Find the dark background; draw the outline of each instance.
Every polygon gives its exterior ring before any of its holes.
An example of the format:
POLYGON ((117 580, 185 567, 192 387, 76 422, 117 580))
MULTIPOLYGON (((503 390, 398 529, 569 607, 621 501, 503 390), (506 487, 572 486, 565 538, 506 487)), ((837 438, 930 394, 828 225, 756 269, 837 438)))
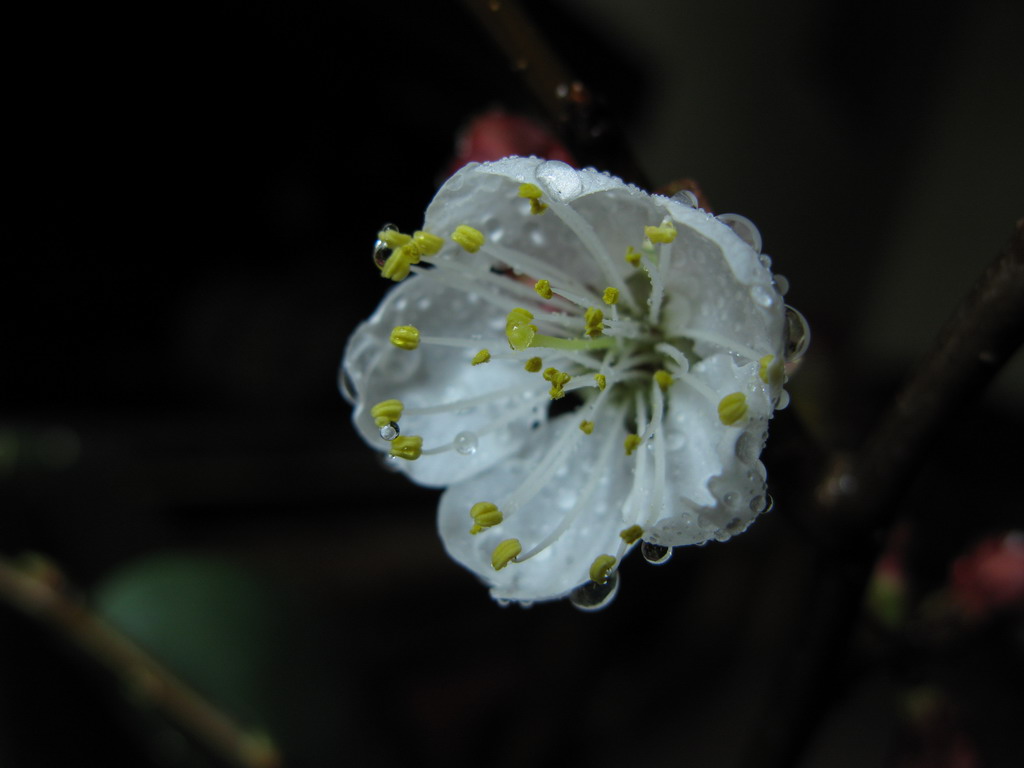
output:
MULTIPOLYGON (((603 614, 584 615, 563 604, 499 610, 470 575, 446 559, 432 527, 436 495, 382 470, 354 434, 334 381, 345 338, 386 289, 370 264, 373 234, 386 220, 414 229, 451 159, 457 134, 473 115, 495 106, 537 115, 519 79, 458 3, 333 4, 216 2, 199 8, 37 7, 5 12, 3 277, 0 307, 0 553, 44 552, 112 620, 246 725, 269 732, 291 766, 404 763, 575 765, 600 757, 659 765, 735 765, 746 729, 771 702, 764 687, 802 607, 806 544, 781 507, 732 544, 680 552, 662 569, 627 563, 619 601, 603 614)), ((718 211, 740 211, 754 220, 816 334, 790 409, 774 426, 784 448, 800 423, 827 446, 852 446, 984 264, 1000 249, 1024 207, 1024 72, 1021 6, 1011 2, 930 3, 926 14, 898 3, 613 3, 525 3, 554 48, 606 101, 653 184, 696 176, 718 211)), ((940 647, 901 636, 863 639, 835 675, 834 707, 807 766, 899 765, 907 691, 929 688, 954 702, 955 726, 987 766, 1019 765, 1015 723, 1024 704, 1020 622, 1004 619, 940 647)), ((214 759, 133 699, 91 661, 36 621, 0 606, 0 765, 53 766, 84 755, 145 765, 217 765, 214 759)), ((915 601, 943 588, 951 559, 983 535, 1023 525, 1017 483, 1023 383, 1019 358, 984 402, 963 405, 906 498, 917 536, 909 567, 915 601)), ((769 447, 769 478, 786 479, 791 454, 769 447)))

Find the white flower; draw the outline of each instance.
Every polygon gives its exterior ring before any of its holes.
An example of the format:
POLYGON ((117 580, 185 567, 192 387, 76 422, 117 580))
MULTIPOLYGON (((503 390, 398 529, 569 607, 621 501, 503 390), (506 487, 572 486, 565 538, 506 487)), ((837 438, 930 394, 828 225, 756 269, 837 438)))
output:
POLYGON ((759 459, 774 408, 786 402, 784 362, 802 354, 807 332, 798 313, 786 307, 772 279, 756 228, 741 216, 711 216, 687 200, 655 196, 592 169, 577 171, 561 162, 515 157, 463 168, 445 183, 427 210, 424 231, 405 236, 391 227, 381 232, 374 255, 385 276, 400 281, 349 340, 343 360, 343 391, 354 406, 354 425, 371 446, 384 453, 418 484, 448 487, 440 501, 439 530, 449 554, 488 584, 496 600, 529 602, 574 594, 578 605, 605 602, 613 593, 622 556, 641 541, 651 562, 666 559, 671 547, 725 539, 745 529, 766 506, 765 470, 759 459))

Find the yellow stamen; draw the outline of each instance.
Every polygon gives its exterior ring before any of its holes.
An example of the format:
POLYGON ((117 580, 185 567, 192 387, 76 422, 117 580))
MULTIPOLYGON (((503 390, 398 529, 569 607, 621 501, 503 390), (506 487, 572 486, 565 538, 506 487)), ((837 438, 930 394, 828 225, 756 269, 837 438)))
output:
POLYGON ((389 248, 393 250, 401 247, 407 244, 413 239, 410 235, 402 233, 394 229, 388 229, 379 231, 376 237, 389 248))
POLYGON ((635 267, 639 267, 641 262, 642 253, 636 250, 631 246, 629 246, 625 255, 625 260, 633 266, 635 267))
POLYGON ((425 231, 416 231, 413 235, 413 243, 417 250, 423 255, 434 255, 440 251, 444 244, 443 238, 425 231))
POLYGON ((502 541, 494 550, 492 556, 492 566, 496 571, 504 568, 518 556, 522 550, 521 544, 519 540, 514 538, 502 541))
POLYGON ((592 337, 601 335, 604 326, 603 323, 604 316, 602 311, 593 307, 591 307, 586 310, 584 318, 585 322, 585 333, 592 337))
POLYGON ((540 371, 543 365, 542 358, 538 357, 535 357, 528 359, 524 365, 524 369, 528 372, 535 373, 540 371))
POLYGON ((414 460, 420 457, 422 450, 422 436, 400 436, 391 441, 390 446, 390 456, 400 458, 407 460, 414 460))
POLYGON ((552 386, 549 392, 552 399, 559 399, 564 397, 564 386, 571 380, 571 376, 552 367, 550 367, 543 372, 543 378, 547 381, 551 382, 552 386))
POLYGON ((552 299, 553 294, 549 280, 543 279, 536 282, 534 287, 536 292, 543 298, 547 300, 552 299))
POLYGON ((718 414, 721 421, 724 425, 729 426, 735 425, 738 422, 746 415, 748 408, 745 394, 740 391, 724 396, 718 405, 718 414))
POLYGON ((591 580, 599 584, 604 584, 607 580, 609 574, 616 562, 616 557, 604 554, 596 557, 590 568, 589 574, 591 580))
POLYGON ((642 528, 638 525, 633 525, 619 532, 620 537, 627 545, 631 545, 641 538, 644 532, 642 528))
POLYGON ((629 456, 639 447, 642 441, 639 435, 635 434, 628 434, 624 442, 624 446, 626 455, 629 456))
POLYGON ((540 214, 547 210, 548 206, 539 200, 543 193, 538 186, 531 183, 524 183, 519 186, 519 196, 530 200, 530 213, 534 215, 540 214))
POLYGON ((479 502, 474 504, 470 511, 470 515, 474 522, 474 524, 470 530, 471 534, 475 535, 484 530, 499 524, 503 521, 503 515, 495 504, 488 502, 479 502))
POLYGON ((584 433, 588 435, 592 434, 594 427, 594 423, 591 421, 584 420, 580 423, 579 427, 584 433))
POLYGON ((377 427, 381 427, 386 426, 392 422, 399 422, 404 407, 402 401, 395 399, 390 399, 378 403, 372 407, 370 413, 377 427))
POLYGON ((381 273, 384 278, 398 282, 405 279, 409 275, 411 265, 419 262, 419 255, 412 247, 407 245, 394 250, 389 256, 381 269, 381 273))
POLYGON ((759 361, 759 376, 762 381, 773 388, 781 387, 784 383, 785 378, 784 373, 784 366, 781 360, 777 360, 774 355, 769 354, 763 357, 759 361))
POLYGON ((604 391, 606 387, 607 383, 607 379, 605 375, 597 372, 594 376, 597 386, 600 391, 604 391))
POLYGON ((470 253, 475 253, 484 245, 485 241, 484 235, 478 230, 467 225, 459 225, 451 235, 451 239, 470 253))
POLYGON ((415 327, 410 325, 408 326, 398 326, 394 328, 390 336, 390 342, 401 349, 410 350, 414 350, 418 348, 420 341, 420 337, 419 330, 415 327))
POLYGON ((487 349, 482 349, 476 354, 472 360, 472 365, 477 365, 489 362, 491 355, 487 349))
POLYGON ((617 303, 619 296, 619 289, 610 286, 605 289, 602 297, 604 302, 608 305, 613 305, 617 303))
POLYGON ((507 317, 506 326, 506 335, 512 349, 519 351, 528 348, 537 332, 537 327, 530 323, 534 316, 528 310, 521 308, 514 308, 507 317))
POLYGON ((654 378, 658 385, 662 391, 667 391, 673 382, 673 377, 668 371, 661 369, 654 374, 654 378))
POLYGON ((644 231, 646 237, 653 243, 672 243, 678 234, 671 219, 666 218, 660 226, 645 226, 644 231))

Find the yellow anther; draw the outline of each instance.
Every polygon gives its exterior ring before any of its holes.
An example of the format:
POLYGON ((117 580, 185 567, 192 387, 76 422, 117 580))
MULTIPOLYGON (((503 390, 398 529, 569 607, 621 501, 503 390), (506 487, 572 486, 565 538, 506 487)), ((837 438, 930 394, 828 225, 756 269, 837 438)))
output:
POLYGON ((370 413, 377 427, 381 427, 386 426, 392 422, 399 422, 404 408, 402 401, 395 399, 389 399, 376 404, 372 407, 370 413))
POLYGON ((543 193, 539 186, 529 183, 520 184, 519 191, 519 196, 530 200, 530 214, 535 215, 541 214, 549 207, 539 200, 543 193))
POLYGON ((414 350, 418 348, 420 341, 420 337, 419 330, 415 327, 410 325, 408 326, 398 326, 393 329, 390 336, 390 342, 401 349, 410 350, 414 350))
POLYGON ((639 447, 642 441, 639 435, 635 434, 630 434, 625 438, 624 445, 626 455, 629 456, 639 447))
POLYGON ((538 357, 535 357, 528 359, 524 365, 524 369, 528 372, 535 373, 540 371, 543 365, 542 358, 538 357))
POLYGON ((552 399, 559 399, 564 397, 564 386, 571 380, 571 376, 552 367, 550 367, 543 372, 543 378, 552 384, 549 394, 552 399))
POLYGON ((407 244, 413 239, 410 235, 402 233, 395 229, 386 229, 378 232, 377 238, 389 248, 393 250, 401 247, 407 244))
POLYGON ((519 197, 530 199, 539 199, 543 193, 540 187, 531 183, 524 183, 520 185, 518 193, 519 197))
POLYGON ((444 244, 443 238, 425 231, 416 231, 413 235, 413 243, 416 249, 423 255, 434 255, 440 251, 444 244))
POLYGON ((522 550, 521 544, 519 540, 514 538, 502 541, 494 550, 492 556, 492 566, 496 571, 504 568, 518 556, 522 550))
POLYGON ((519 351, 524 350, 529 347, 537 331, 536 326, 530 323, 534 316, 524 308, 514 308, 507 317, 506 326, 506 335, 512 349, 519 351))
POLYGON ((595 558, 590 568, 589 574, 591 580, 599 584, 604 584, 607 580, 610 572, 616 563, 616 558, 610 555, 603 554, 595 558))
POLYGON ((597 386, 599 390, 604 391, 607 385, 607 379, 605 375, 597 372, 594 376, 597 386))
POLYGON ((391 253, 385 262, 381 269, 381 273, 384 278, 392 280, 396 282, 403 280, 409 275, 411 265, 419 262, 419 256, 417 252, 409 246, 402 246, 391 253))
POLYGON ((603 291, 603 302, 608 305, 613 305, 617 303, 619 296, 619 291, 617 288, 609 286, 603 291))
POLYGON ((478 365, 489 362, 491 358, 490 352, 486 349, 482 349, 473 357, 472 361, 472 365, 478 365))
POLYGON ((551 299, 553 294, 549 280, 543 279, 536 282, 534 287, 536 292, 544 299, 551 299))
POLYGON ((390 456, 410 460, 414 460, 420 457, 422 450, 422 436, 400 436, 391 441, 390 446, 390 456))
POLYGON ((631 246, 629 246, 625 255, 625 260, 633 266, 635 267, 639 267, 641 262, 642 253, 636 250, 631 246))
POLYGON ((627 545, 631 545, 641 538, 644 532, 640 525, 633 525, 619 532, 619 536, 627 545))
POLYGON ((503 521, 503 515, 495 504, 488 502, 478 502, 471 507, 470 515, 474 522, 474 524, 470 530, 471 534, 475 535, 484 530, 499 524, 503 521))
POLYGON ((785 382, 784 365, 780 359, 776 359, 774 355, 769 354, 763 357, 759 361, 759 376, 761 380, 773 388, 781 387, 785 382))
POLYGON ((677 232, 672 221, 666 218, 660 226, 645 226, 644 231, 646 237, 653 243, 672 243, 676 237, 677 232))
POLYGON ((584 420, 580 423, 579 427, 584 433, 588 435, 592 434, 594 427, 594 423, 591 421, 584 420))
POLYGON ((592 337, 601 335, 604 327, 603 321, 604 319, 603 312, 597 308, 591 307, 586 310, 584 317, 585 323, 585 333, 592 337))
POLYGON ((662 391, 667 391, 673 382, 673 377, 668 371, 661 369, 654 374, 654 378, 658 385, 662 391))
POLYGON ((729 426, 733 425, 740 421, 746 415, 748 408, 745 394, 741 392, 734 392, 722 398, 718 406, 718 414, 721 421, 724 425, 729 426))
POLYGON ((484 245, 485 239, 483 234, 478 230, 467 225, 459 225, 451 235, 451 239, 470 253, 475 253, 484 245))

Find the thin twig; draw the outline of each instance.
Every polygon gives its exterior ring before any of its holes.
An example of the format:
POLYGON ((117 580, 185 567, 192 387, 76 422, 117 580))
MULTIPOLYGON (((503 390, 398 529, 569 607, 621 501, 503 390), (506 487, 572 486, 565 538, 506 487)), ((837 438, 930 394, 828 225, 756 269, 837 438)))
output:
POLYGON ((650 189, 646 177, 636 162, 619 127, 601 114, 601 101, 588 86, 572 73, 570 68, 542 36, 516 0, 463 0, 465 6, 473 14, 507 60, 511 69, 517 71, 545 114, 579 159, 616 173, 625 180, 650 189))
POLYGON ((802 619, 792 625, 791 657, 783 664, 762 716, 750 736, 742 765, 746 768, 789 768, 798 764, 825 715, 837 669, 861 614, 862 598, 883 535, 896 520, 902 496, 912 480, 918 463, 925 459, 928 445, 989 383, 1024 340, 1024 218, 1006 248, 987 269, 940 334, 936 345, 901 391, 857 454, 835 459, 800 507, 803 520, 818 546, 818 561, 808 574, 807 604, 802 619))
POLYGON ((215 707, 126 637, 93 613, 68 587, 59 570, 51 562, 34 555, 22 566, 0 556, 0 599, 26 615, 49 625, 63 637, 77 646, 91 659, 115 675, 140 704, 151 707, 228 763, 243 768, 280 768, 281 756, 265 735, 244 730, 230 717, 215 707))

